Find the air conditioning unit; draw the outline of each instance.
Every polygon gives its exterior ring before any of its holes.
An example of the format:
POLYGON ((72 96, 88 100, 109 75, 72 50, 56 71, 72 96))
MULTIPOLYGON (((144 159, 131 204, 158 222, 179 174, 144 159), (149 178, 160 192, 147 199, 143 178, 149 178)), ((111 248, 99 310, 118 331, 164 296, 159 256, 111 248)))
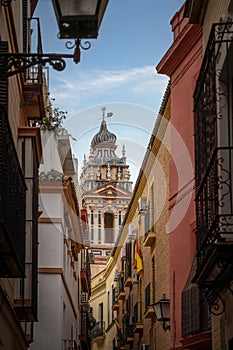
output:
POLYGON ((129 223, 128 232, 128 239, 131 241, 136 239, 137 233, 137 228, 135 223, 131 223, 130 225, 129 223))
POLYGON ((147 211, 147 198, 145 197, 140 197, 139 201, 138 202, 138 209, 139 213, 143 213, 147 211))
POLYGON ((85 304, 88 303, 88 293, 86 292, 82 292, 81 295, 81 304, 85 304))
POLYGON ((132 283, 138 283, 138 274, 136 273, 132 273, 132 283))

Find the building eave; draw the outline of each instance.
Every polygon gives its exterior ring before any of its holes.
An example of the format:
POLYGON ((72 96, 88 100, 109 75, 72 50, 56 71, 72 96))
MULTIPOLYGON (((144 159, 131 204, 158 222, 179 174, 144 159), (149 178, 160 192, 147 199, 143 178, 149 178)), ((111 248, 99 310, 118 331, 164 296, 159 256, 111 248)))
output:
POLYGON ((197 24, 191 24, 187 23, 182 32, 180 33, 179 38, 177 38, 168 50, 159 63, 156 67, 157 72, 160 74, 165 74, 170 77, 171 77, 173 73, 177 71, 178 67, 183 63, 188 54, 196 45, 202 35, 202 27, 197 24))

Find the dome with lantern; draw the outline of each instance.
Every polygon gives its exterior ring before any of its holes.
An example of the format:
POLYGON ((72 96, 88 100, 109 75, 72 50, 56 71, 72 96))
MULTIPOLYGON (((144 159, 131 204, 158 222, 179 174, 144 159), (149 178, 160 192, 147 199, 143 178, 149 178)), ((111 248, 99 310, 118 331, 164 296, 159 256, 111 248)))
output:
POLYGON ((110 132, 107 127, 106 121, 103 119, 101 123, 100 129, 98 133, 94 136, 91 142, 91 148, 95 148, 96 146, 105 145, 115 145, 116 141, 116 135, 110 132))

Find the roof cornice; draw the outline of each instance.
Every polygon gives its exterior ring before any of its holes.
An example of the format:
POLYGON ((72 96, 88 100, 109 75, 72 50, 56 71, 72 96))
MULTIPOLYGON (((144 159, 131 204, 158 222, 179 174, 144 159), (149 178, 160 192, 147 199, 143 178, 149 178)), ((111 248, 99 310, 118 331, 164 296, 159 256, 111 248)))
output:
POLYGON ((202 35, 202 26, 195 24, 187 24, 183 30, 180 34, 178 38, 175 40, 162 59, 156 67, 157 72, 161 74, 165 74, 171 78, 172 75, 184 61, 189 53, 195 46, 200 39, 202 35))

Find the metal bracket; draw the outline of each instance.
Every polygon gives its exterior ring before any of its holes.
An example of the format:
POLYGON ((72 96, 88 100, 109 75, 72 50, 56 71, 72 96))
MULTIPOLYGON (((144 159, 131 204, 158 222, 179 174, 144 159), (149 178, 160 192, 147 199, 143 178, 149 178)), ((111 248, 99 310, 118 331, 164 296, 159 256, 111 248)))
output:
MULTIPOLYGON (((12 1, 12 0, 1 0, 1 5, 5 7, 9 6, 12 1)), ((14 0, 15 1, 17 0, 14 0)))
POLYGON ((86 47, 82 45, 79 39, 76 39, 74 44, 69 47, 69 41, 66 47, 70 49, 74 48, 74 54, 59 54, 53 53, 49 54, 35 53, 18 53, 0 52, 0 79, 9 77, 24 72, 29 68, 36 65, 40 65, 45 66, 47 62, 52 68, 58 71, 63 71, 66 66, 65 58, 73 58, 74 63, 78 64, 80 61, 81 52, 80 54, 80 47, 85 50, 88 50, 92 45, 87 41, 84 43, 87 45, 86 47))
POLYGON ((74 58, 74 55, 70 55, 48 54, 35 54, 13 53, 0 53, 0 79, 8 77, 24 72, 29 68, 33 66, 41 64, 43 66, 48 63, 56 70, 61 71, 65 69, 66 65, 64 58, 74 58))

